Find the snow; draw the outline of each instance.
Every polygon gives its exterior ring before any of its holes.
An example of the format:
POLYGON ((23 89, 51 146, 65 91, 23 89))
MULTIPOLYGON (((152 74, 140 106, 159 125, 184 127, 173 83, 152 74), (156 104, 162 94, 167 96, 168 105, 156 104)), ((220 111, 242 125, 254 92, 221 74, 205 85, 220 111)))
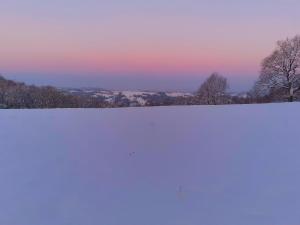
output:
POLYGON ((0 110, 0 148, 0 224, 11 225, 84 225, 242 225, 297 225, 300 221, 299 213, 300 205, 300 183, 299 179, 300 167, 299 161, 300 157, 298 122, 300 111, 300 104, 270 104, 266 105, 163 107, 115 109, 17 110, 0 110))
MULTIPOLYGON (((141 106, 145 106, 148 100, 147 99, 152 96, 159 96, 161 92, 141 91, 114 91, 100 90, 98 91, 91 91, 92 95, 91 96, 95 98, 102 97, 108 102, 112 103, 113 102, 115 97, 120 94, 122 95, 132 103, 130 104, 135 104, 137 103, 141 106)), ((177 92, 166 92, 165 94, 170 97, 186 97, 193 96, 191 93, 177 92)))
POLYGON ((154 92, 132 91, 101 91, 94 94, 93 97, 105 97, 108 102, 112 102, 115 96, 116 96, 121 93, 123 95, 130 101, 132 102, 136 102, 140 105, 142 105, 142 106, 146 104, 146 100, 143 98, 149 95, 154 95, 158 94, 154 92))
POLYGON ((167 92, 166 95, 170 97, 186 97, 193 96, 193 94, 189 93, 175 92, 167 92))
POLYGON ((136 91, 122 91, 121 93, 127 97, 129 99, 136 96, 141 95, 154 95, 158 93, 152 92, 136 91))
POLYGON ((134 91, 122 91, 121 93, 128 99, 131 101, 137 101, 140 105, 144 105, 146 104, 146 100, 142 97, 145 95, 154 95, 158 93, 150 92, 134 91))

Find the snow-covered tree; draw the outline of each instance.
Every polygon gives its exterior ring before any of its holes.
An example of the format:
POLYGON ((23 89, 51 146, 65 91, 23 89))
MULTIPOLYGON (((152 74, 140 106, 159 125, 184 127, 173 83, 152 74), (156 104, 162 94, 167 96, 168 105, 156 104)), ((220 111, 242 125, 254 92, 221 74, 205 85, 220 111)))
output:
POLYGON ((217 73, 214 73, 202 84, 197 93, 200 103, 204 104, 215 105, 220 104, 224 104, 226 99, 226 91, 228 87, 227 81, 228 80, 217 73))
POLYGON ((285 90, 285 92, 288 96, 290 102, 294 101, 295 92, 296 94, 300 89, 300 36, 298 35, 291 39, 287 39, 283 41, 278 41, 277 46, 273 53, 269 56, 264 59, 261 66, 261 73, 259 79, 256 83, 256 88, 262 93, 267 93, 274 92, 285 90))

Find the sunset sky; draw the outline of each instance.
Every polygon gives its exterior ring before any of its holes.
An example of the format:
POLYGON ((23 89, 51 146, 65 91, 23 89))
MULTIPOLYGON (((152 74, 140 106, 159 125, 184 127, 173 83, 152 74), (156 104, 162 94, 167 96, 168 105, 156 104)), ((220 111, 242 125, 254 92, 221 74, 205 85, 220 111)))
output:
POLYGON ((258 75, 261 60, 273 51, 276 41, 299 33, 300 1, 294 0, 254 0, 250 1, 234 0, 113 0, 106 1, 97 0, 1 0, 0 15, 0 26, 1 30, 0 41, 1 52, 0 59, 0 70, 6 77, 30 83, 64 86, 94 86, 111 89, 185 90, 192 91, 200 85, 202 80, 212 72, 217 71, 228 77, 233 90, 247 90, 258 75))

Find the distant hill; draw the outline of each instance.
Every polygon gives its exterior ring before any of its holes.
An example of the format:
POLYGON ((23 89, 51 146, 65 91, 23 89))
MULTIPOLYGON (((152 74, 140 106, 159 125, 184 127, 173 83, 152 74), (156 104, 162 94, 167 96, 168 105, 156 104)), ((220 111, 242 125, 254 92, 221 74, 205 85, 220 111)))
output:
POLYGON ((100 100, 112 105, 117 106, 143 106, 166 105, 172 105, 177 104, 184 103, 184 100, 188 101, 190 99, 194 96, 192 93, 176 92, 164 92, 142 91, 113 91, 96 88, 67 88, 63 89, 60 89, 66 93, 78 96, 88 97, 100 100))
MULTIPOLYGON (((164 92, 142 91, 118 91, 106 90, 99 88, 57 88, 49 86, 42 86, 40 87, 10 80, 5 79, 3 76, 0 76, 0 108, 95 108, 132 107, 155 106, 184 105, 194 105, 205 104, 199 100, 199 96, 195 94, 183 92, 164 92)), ((228 93, 224 98, 225 100, 223 104, 238 104, 253 103, 253 99, 246 93, 228 93)))

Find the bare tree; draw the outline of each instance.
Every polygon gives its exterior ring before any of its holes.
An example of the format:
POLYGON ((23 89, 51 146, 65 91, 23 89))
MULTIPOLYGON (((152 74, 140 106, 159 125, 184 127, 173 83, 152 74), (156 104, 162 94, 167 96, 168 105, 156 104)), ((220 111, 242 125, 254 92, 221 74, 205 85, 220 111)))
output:
POLYGON ((262 64, 261 73, 258 82, 255 84, 261 93, 279 92, 280 94, 284 90, 287 95, 290 102, 293 102, 295 94, 300 90, 300 36, 298 35, 291 39, 289 38, 283 41, 278 41, 277 46, 273 53, 269 56, 263 60, 262 64))
POLYGON ((226 91, 228 88, 227 79, 223 77, 217 73, 213 73, 201 86, 198 91, 197 94, 200 103, 204 104, 215 105, 220 104, 224 104, 226 99, 226 91))
POLYGON ((100 100, 91 97, 77 96, 68 94, 57 89, 53 87, 47 86, 43 87, 29 86, 25 84, 6 79, 0 75, 0 108, 80 108, 97 108, 106 107, 109 105, 100 100))

